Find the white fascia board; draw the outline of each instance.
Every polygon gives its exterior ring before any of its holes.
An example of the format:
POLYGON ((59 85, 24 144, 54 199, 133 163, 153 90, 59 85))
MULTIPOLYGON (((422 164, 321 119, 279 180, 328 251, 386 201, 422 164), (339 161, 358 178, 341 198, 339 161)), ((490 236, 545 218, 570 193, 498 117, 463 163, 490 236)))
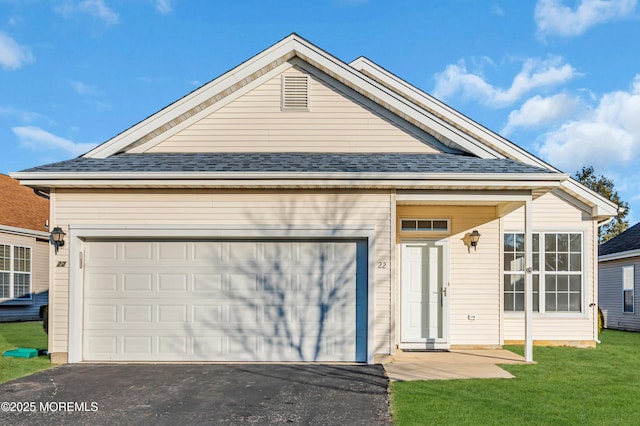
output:
POLYGON ((125 147, 204 102, 278 59, 294 50, 294 43, 297 39, 296 35, 292 34, 281 41, 210 82, 139 123, 83 155, 84 157, 97 158, 106 158, 118 152, 125 147))
POLYGON ((522 162, 556 171, 560 171, 551 165, 545 162, 496 133, 485 127, 435 98, 403 80, 363 56, 350 63, 350 66, 373 76, 384 84, 440 117, 444 118, 444 121, 463 129, 466 133, 484 143, 489 143, 491 148, 503 154, 494 158, 501 158, 508 157, 522 162))
POLYGON ((441 178, 423 178, 389 179, 335 178, 257 179, 245 178, 241 179, 209 179, 205 178, 197 179, 126 179, 116 180, 112 179, 30 180, 21 181, 22 185, 49 188, 231 188, 236 189, 259 188, 330 188, 353 189, 457 189, 496 190, 510 189, 529 190, 545 188, 550 190, 559 186, 560 181, 552 179, 544 180, 529 179, 497 180, 445 180, 441 178))
POLYGON ((636 249, 637 250, 631 250, 615 253, 610 253, 612 254, 598 256, 598 261, 601 262, 608 261, 619 260, 636 257, 640 257, 640 250, 636 249))
POLYGON ((43 238, 49 238, 50 233, 43 231, 39 231, 30 229, 15 227, 4 225, 0 225, 0 232, 23 236, 43 238))
POLYGON ((570 178, 562 183, 561 189, 565 189, 571 195, 591 206, 591 211, 592 217, 602 220, 613 216, 617 216, 619 210, 619 206, 604 197, 581 184, 572 178, 570 178))
POLYGON ((93 173, 55 172, 48 173, 28 172, 19 172, 10 174, 13 178, 30 185, 35 181, 49 181, 53 182, 103 180, 107 183, 121 181, 129 181, 133 183, 140 180, 165 180, 188 181, 205 179, 212 180, 292 180, 292 181, 309 179, 326 180, 344 179, 355 180, 426 180, 445 181, 449 180, 474 182, 479 181, 542 181, 563 182, 569 177, 565 174, 537 173, 486 173, 482 174, 460 173, 402 173, 322 172, 227 172, 220 172, 97 172, 93 173))

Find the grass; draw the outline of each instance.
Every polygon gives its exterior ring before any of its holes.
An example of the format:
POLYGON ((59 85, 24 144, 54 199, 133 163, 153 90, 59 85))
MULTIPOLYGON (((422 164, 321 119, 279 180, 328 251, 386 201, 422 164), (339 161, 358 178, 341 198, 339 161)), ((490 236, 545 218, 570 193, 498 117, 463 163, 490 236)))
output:
POLYGON ((7 350, 14 349, 19 347, 45 349, 47 348, 47 336, 42 327, 42 322, 18 322, 16 323, 0 323, 0 383, 31 374, 52 367, 48 356, 42 356, 29 359, 12 357, 5 357, 1 355, 7 350))
MULTIPOLYGON (((446 424, 465 425, 556 425, 576 424, 585 425, 618 425, 638 424, 640 415, 640 333, 604 330, 600 337, 602 344, 593 349, 534 347, 534 357, 537 365, 502 365, 504 369, 515 375, 515 379, 494 379, 438 381, 396 382, 391 384, 391 400, 394 423, 398 425, 446 424)), ((506 348, 522 355, 524 348, 515 346, 506 348)))

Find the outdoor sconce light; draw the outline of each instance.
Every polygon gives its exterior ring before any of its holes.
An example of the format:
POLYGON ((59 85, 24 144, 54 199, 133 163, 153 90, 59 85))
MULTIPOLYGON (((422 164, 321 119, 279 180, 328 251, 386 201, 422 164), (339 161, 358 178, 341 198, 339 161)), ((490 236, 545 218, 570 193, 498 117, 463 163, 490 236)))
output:
POLYGON ((55 254, 59 253, 58 252, 59 247, 63 247, 65 243, 64 240, 64 236, 67 234, 59 227, 55 227, 51 233, 50 236, 50 242, 55 248, 55 254))
POLYGON ((470 235, 470 244, 473 248, 474 246, 474 251, 477 250, 477 246, 481 235, 477 230, 474 230, 470 235))

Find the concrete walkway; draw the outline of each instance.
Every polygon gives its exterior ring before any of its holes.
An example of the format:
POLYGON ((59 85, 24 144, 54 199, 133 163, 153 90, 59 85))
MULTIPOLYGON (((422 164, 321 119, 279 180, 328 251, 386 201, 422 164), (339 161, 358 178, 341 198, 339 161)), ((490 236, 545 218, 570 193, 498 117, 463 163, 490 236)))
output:
POLYGON ((404 352, 399 350, 396 354, 383 361, 383 366, 390 381, 436 380, 495 378, 511 378, 515 377, 495 364, 526 364, 523 357, 507 350, 499 350, 457 350, 446 352, 404 352))

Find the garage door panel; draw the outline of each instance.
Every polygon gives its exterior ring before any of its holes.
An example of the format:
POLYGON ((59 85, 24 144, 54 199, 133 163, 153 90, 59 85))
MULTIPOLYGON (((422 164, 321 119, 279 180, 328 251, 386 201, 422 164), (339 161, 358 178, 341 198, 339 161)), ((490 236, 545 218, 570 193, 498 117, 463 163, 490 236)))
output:
POLYGON ((196 360, 231 361, 364 361, 366 357, 366 244, 352 241, 325 242, 272 241, 176 242, 88 242, 86 249, 84 320, 84 359, 99 361, 173 361, 196 360))
POLYGON ((222 274, 193 274, 193 291, 201 293, 210 292, 222 292, 222 274))

